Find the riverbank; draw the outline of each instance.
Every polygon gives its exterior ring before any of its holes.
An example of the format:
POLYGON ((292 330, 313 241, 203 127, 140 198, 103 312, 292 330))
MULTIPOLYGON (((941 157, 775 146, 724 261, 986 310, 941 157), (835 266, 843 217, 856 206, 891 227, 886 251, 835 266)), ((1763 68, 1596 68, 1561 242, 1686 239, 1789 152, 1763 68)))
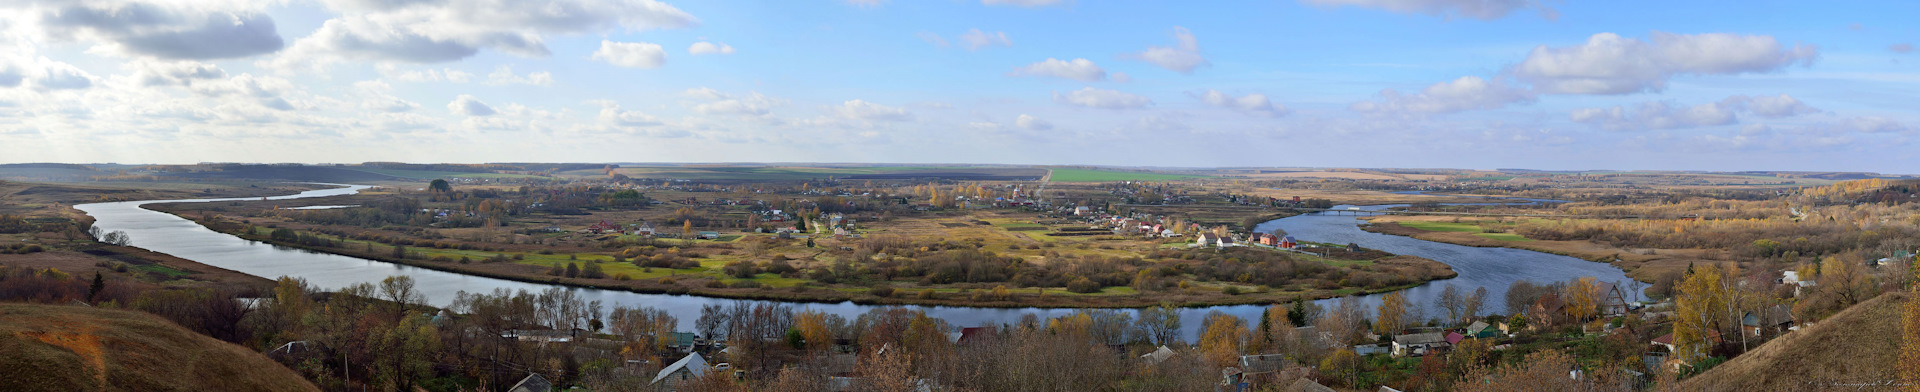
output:
POLYGON ((1475 230, 1456 230, 1449 226, 1469 226, 1475 221, 1461 221, 1466 224, 1453 224, 1457 219, 1449 217, 1415 216, 1377 216, 1360 218, 1369 222, 1360 228, 1369 232, 1409 237, 1421 240, 1476 247, 1519 249, 1572 257, 1599 263, 1605 263, 1621 269, 1631 278, 1644 282, 1652 282, 1662 274, 1676 270, 1684 270, 1689 264, 1720 262, 1700 257, 1704 250, 1638 250, 1613 247, 1585 241, 1560 241, 1527 239, 1512 233, 1487 233, 1475 230), (1425 229, 1412 226, 1430 226, 1425 229), (1443 223, 1429 225, 1424 223, 1443 223))
MULTIPOLYGON (((1446 264, 1416 256, 1395 255, 1374 260, 1334 260, 1321 262, 1364 264, 1370 269, 1416 271, 1422 276, 1410 283, 1369 288, 1345 287, 1332 289, 1303 287, 1296 290, 1278 290, 1262 286, 1237 283, 1188 281, 1178 287, 1143 295, 1130 287, 1108 287, 1093 293, 1073 293, 1062 287, 1020 288, 1009 287, 1002 297, 993 288, 1012 284, 995 284, 923 286, 910 282, 890 282, 877 287, 821 286, 802 282, 786 287, 741 288, 708 279, 709 284, 693 284, 711 277, 705 274, 669 275, 636 279, 570 277, 549 275, 549 267, 483 259, 463 262, 448 258, 394 257, 389 247, 324 235, 319 236, 345 244, 339 247, 310 245, 272 239, 267 232, 246 233, 244 226, 203 221, 208 217, 176 214, 216 231, 252 241, 316 252, 379 261, 439 271, 529 283, 546 284, 650 294, 687 295, 704 297, 815 303, 851 303, 863 305, 909 305, 1002 308, 1137 308, 1169 304, 1180 307, 1193 307, 1274 304, 1302 299, 1323 299, 1354 295, 1370 295, 1415 287, 1433 280, 1449 279, 1459 275, 1446 264)), ((1276 250, 1243 247, 1244 251, 1281 252, 1276 250)), ((1288 253, 1289 257, 1313 257, 1288 253)), ((596 260, 580 259, 584 263, 596 260)))

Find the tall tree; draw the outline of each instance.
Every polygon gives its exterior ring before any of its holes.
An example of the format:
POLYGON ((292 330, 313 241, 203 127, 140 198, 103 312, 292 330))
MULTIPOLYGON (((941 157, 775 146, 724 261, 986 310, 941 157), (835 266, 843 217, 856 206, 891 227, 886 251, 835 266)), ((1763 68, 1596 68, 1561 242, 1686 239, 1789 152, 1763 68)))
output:
POLYGON ((1391 335, 1399 333, 1406 321, 1405 318, 1408 313, 1408 305, 1407 300, 1401 292, 1396 291, 1386 295, 1382 299, 1382 303, 1378 306, 1376 323, 1374 324, 1376 333, 1383 335, 1391 335))
POLYGON ((1199 348, 1208 360, 1217 366, 1226 367, 1235 365, 1248 335, 1246 322, 1238 317, 1216 310, 1208 313, 1203 320, 1203 330, 1200 337, 1199 348))
POLYGON ((1596 315, 1599 298, 1599 286, 1596 279, 1589 277, 1582 277, 1575 280, 1567 287, 1565 312, 1575 322, 1582 322, 1596 315))
POLYGON ((1435 307, 1445 310, 1449 316, 1447 323, 1457 323, 1462 317, 1461 313, 1464 303, 1464 299, 1457 288, 1449 283, 1435 299, 1435 307))
POLYGON ((1674 329, 1675 357, 1685 363, 1692 363, 1704 358, 1725 317, 1725 309, 1722 286, 1723 280, 1719 267, 1712 265, 1696 268, 1681 285, 1679 294, 1676 299, 1676 311, 1674 329))

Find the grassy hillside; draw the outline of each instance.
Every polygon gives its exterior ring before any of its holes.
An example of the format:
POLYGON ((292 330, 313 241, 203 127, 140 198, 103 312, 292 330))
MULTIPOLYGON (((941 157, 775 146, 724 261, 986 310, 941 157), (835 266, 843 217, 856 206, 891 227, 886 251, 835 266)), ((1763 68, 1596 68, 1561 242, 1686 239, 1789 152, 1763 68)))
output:
POLYGON ((1898 380, 1896 371, 1901 342, 1901 311, 1909 296, 1903 292, 1892 292, 1854 306, 1823 321, 1776 339, 1752 351, 1680 383, 1677 390, 1694 391, 1769 391, 1834 389, 1833 384, 1864 384, 1898 380))
POLYGON ((9 303, 0 305, 0 378, 10 391, 314 391, 318 389, 291 370, 254 351, 192 332, 159 317, 139 312, 85 307, 9 303))

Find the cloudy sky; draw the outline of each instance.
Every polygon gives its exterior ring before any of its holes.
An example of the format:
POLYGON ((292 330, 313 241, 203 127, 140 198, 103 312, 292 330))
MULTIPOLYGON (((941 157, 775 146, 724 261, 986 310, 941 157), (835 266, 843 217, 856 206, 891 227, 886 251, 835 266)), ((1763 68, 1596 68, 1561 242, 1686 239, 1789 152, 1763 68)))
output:
POLYGON ((58 0, 0 0, 0 162, 185 163, 223 161, 270 162, 845 162, 1592 169, 1851 170, 1919 174, 1920 67, 1920 2, 1400 0, 1125 1, 1085 0, 655 0, 58 0))

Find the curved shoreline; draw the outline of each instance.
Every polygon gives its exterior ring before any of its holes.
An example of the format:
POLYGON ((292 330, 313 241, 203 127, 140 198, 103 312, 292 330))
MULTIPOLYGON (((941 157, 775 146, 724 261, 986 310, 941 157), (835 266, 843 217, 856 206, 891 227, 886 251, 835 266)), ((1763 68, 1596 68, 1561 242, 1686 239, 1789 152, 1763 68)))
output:
POLYGON ((1374 222, 1369 219, 1367 224, 1361 226, 1361 230, 1382 234, 1406 237, 1426 241, 1481 248, 1504 248, 1530 251, 1565 256, 1597 263, 1607 264, 1621 270, 1630 278, 1651 284, 1651 280, 1634 277, 1632 273, 1639 268, 1628 268, 1617 263, 1624 251, 1607 254, 1583 254, 1543 247, 1530 247, 1508 241, 1480 238, 1470 241, 1462 241, 1463 237, 1444 235, 1445 232, 1424 230, 1405 226, 1392 221, 1384 222, 1374 222))
MULTIPOLYGON (((756 289, 746 292, 713 290, 703 287, 674 286, 670 288, 582 282, 579 278, 552 277, 544 279, 518 274, 509 274, 450 266, 425 260, 397 259, 383 255, 342 252, 330 249, 272 240, 263 235, 251 235, 215 230, 244 240, 312 252, 364 259, 451 273, 538 284, 649 294, 693 296, 711 298, 833 304, 848 303, 859 305, 900 305, 989 308, 1094 309, 1139 309, 1170 303, 1177 307, 1188 308, 1286 303, 1301 298, 1317 300, 1370 295, 1402 290, 1457 277, 1458 273, 1444 263, 1411 255, 1396 255, 1439 265, 1446 272, 1429 280, 1377 289, 1360 289, 1348 294, 1334 294, 1325 290, 1274 296, 1251 292, 1235 296, 1243 299, 1223 301, 1170 301, 1164 298, 1112 297, 1045 294, 1042 298, 1086 298, 1091 302, 1023 301, 974 301, 970 299, 923 299, 902 294, 884 298, 846 293, 828 288, 808 288, 806 292, 832 292, 825 295, 808 295, 800 291, 792 295, 781 295, 767 291, 790 289, 756 289)), ((1031 300, 1033 295, 1018 293, 1031 288, 1012 289, 1019 298, 1031 300)), ((897 293, 912 293, 916 288, 895 286, 897 293)), ((198 223, 194 218, 148 209, 155 212, 165 213, 198 223)))

